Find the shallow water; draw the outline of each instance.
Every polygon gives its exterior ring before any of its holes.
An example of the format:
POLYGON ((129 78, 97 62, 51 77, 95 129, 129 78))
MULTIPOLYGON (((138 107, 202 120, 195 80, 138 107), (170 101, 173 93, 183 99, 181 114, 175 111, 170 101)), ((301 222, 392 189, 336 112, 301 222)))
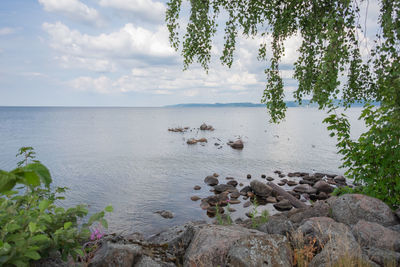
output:
MULTIPOLYGON (((91 212, 100 210, 111 203, 115 211, 108 218, 111 231, 154 233, 164 228, 191 220, 209 219, 201 209, 198 202, 192 202, 189 196, 196 195, 203 197, 210 195, 210 188, 203 183, 203 178, 216 172, 220 175, 220 182, 225 181, 224 177, 233 176, 240 182, 247 184, 246 174, 252 174, 253 179, 260 179, 261 174, 275 177, 273 171, 277 169, 286 173, 291 171, 320 172, 343 174, 344 170, 339 168, 341 156, 336 154, 335 142, 321 123, 326 114, 313 108, 288 108, 286 121, 278 125, 269 124, 267 112, 264 108, 46 108, 25 108, 0 107, 0 169, 12 170, 16 164, 15 154, 20 146, 34 146, 38 157, 51 171, 55 185, 69 187, 66 201, 60 204, 66 206, 81 203, 89 204, 91 212), (215 131, 205 132, 194 129, 185 133, 174 133, 166 130, 171 127, 186 126, 197 128, 204 122, 214 125, 215 131), (235 140, 239 135, 246 144, 242 151, 235 150, 226 145, 227 140, 235 140), (205 145, 187 145, 185 139, 205 137, 209 140, 205 145), (153 212, 162 209, 171 210, 176 216, 172 219, 164 219, 153 212), (199 191, 193 190, 193 185, 199 185, 203 188, 199 191), (220 149, 213 144, 217 142, 224 146, 220 149)), ((348 112, 353 126, 352 135, 358 136, 364 125, 356 120, 361 110, 355 107, 348 112)), ((242 204, 232 205, 240 211, 233 214, 234 218, 243 215, 242 204)), ((271 204, 259 208, 274 211, 271 204)))

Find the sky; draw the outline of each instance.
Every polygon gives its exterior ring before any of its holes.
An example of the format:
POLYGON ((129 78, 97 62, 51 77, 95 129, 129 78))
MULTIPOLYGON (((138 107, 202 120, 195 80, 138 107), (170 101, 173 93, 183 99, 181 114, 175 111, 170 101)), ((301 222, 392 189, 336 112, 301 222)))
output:
MULTIPOLYGON (((239 38, 233 66, 230 69, 221 65, 218 59, 222 50, 223 31, 217 34, 212 53, 212 60, 208 75, 200 66, 193 64, 188 71, 183 71, 183 58, 169 44, 165 19, 166 2, 154 0, 0 0, 0 106, 159 106, 183 103, 207 103, 248 102, 259 103, 266 83, 264 71, 266 63, 257 61, 257 50, 262 40, 258 38, 239 38)), ((291 94, 296 88, 296 82, 292 78, 292 66, 298 55, 297 49, 301 39, 295 36, 286 42, 286 52, 281 64, 285 87, 286 99, 291 100, 291 94)), ((367 1, 369 5, 367 22, 372 25, 377 22, 377 1, 367 1)), ((184 2, 184 9, 188 10, 188 1, 184 2)))

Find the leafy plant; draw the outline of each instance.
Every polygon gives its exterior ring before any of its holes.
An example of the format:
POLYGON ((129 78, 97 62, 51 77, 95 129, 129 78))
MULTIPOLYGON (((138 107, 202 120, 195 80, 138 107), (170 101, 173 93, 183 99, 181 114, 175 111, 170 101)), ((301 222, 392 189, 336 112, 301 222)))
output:
POLYGON ((267 222, 269 217, 269 214, 267 210, 263 210, 261 214, 261 216, 256 216, 258 215, 258 211, 257 209, 259 205, 256 199, 257 198, 254 198, 253 205, 253 209, 250 213, 250 217, 252 222, 252 228, 256 228, 261 225, 267 222))
POLYGON ((85 223, 80 222, 89 213, 85 205, 79 205, 66 209, 55 204, 56 200, 64 199, 60 194, 65 192, 66 188, 58 187, 53 190, 50 187, 52 180, 49 170, 41 163, 34 159, 35 155, 32 147, 20 148, 18 156, 24 156, 23 160, 19 162, 17 168, 9 172, 0 169, 0 265, 28 266, 30 261, 48 257, 53 252, 59 252, 64 261, 69 257, 85 256, 82 250, 82 243, 90 238, 90 227, 96 220, 107 228, 107 223, 104 218, 105 212, 112 212, 111 206, 100 212, 95 214, 85 223))

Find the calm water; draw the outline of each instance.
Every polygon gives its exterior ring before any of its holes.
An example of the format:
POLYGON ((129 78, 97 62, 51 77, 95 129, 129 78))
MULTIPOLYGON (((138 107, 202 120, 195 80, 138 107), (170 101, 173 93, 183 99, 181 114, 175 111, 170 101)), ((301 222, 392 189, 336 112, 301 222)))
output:
MULTIPOLYGON (((203 182, 204 177, 215 172, 220 174, 220 181, 224 181, 226 176, 236 177, 239 182, 247 183, 246 175, 250 172, 257 180, 263 174, 272 175, 274 170, 278 169, 285 172, 296 171, 315 171, 343 174, 344 170, 337 168, 340 164, 340 156, 336 154, 335 141, 329 137, 326 126, 321 124, 325 114, 315 109, 297 108, 289 108, 285 122, 279 125, 268 124, 268 116, 265 108, 10 108, 0 108, 0 169, 10 170, 15 167, 17 160, 14 156, 20 146, 34 146, 37 156, 51 171, 55 185, 66 186, 71 189, 67 194, 67 200, 62 205, 67 206, 80 203, 89 204, 91 212, 98 211, 111 203, 116 211, 108 219, 112 231, 128 233, 137 231, 149 233, 154 233, 164 228, 191 220, 207 219, 205 212, 200 209, 199 202, 192 202, 189 196, 196 195, 203 197, 210 195, 209 188, 203 182), (183 134, 166 131, 169 127, 186 126, 197 128, 204 122, 213 125, 216 130, 212 132, 203 132, 195 130, 183 134), (241 151, 234 150, 224 144, 229 140, 233 140, 240 135, 245 143, 245 148, 241 151), (184 140, 193 137, 205 137, 210 141, 204 146, 198 145, 188 146, 184 140), (153 212, 162 209, 171 210, 176 216, 170 220, 164 219, 153 212), (195 184, 203 186, 199 192, 192 189, 195 184), (216 149, 215 142, 223 144, 223 149, 216 149)), ((360 109, 351 109, 349 115, 354 124, 353 134, 357 136, 364 127, 356 119, 360 113, 360 109)), ((239 213, 233 217, 242 215, 238 204, 239 213)))

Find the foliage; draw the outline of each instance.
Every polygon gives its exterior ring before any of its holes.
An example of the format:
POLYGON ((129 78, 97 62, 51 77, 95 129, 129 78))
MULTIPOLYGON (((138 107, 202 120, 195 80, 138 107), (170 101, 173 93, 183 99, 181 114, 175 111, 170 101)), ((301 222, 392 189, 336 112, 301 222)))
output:
POLYGON ((284 41, 291 37, 298 37, 300 41, 299 56, 294 64, 294 77, 298 82, 298 88, 293 92, 293 96, 299 103, 308 98, 313 102, 318 104, 320 109, 329 108, 330 116, 325 120, 330 131, 337 136, 339 152, 343 157, 343 167, 347 169, 348 176, 363 184, 365 193, 380 198, 393 207, 400 206, 400 147, 399 143, 400 125, 400 1, 380 0, 380 16, 377 22, 377 34, 373 44, 363 45, 369 39, 365 37, 366 25, 362 27, 360 20, 360 6, 363 0, 304 1, 254 0, 249 1, 233 0, 217 0, 191 1, 190 16, 182 39, 179 35, 181 31, 178 22, 180 18, 182 0, 169 0, 166 18, 172 46, 177 50, 181 49, 185 69, 196 60, 207 72, 211 57, 212 39, 220 28, 218 24, 225 17, 225 42, 220 60, 229 67, 233 64, 236 40, 239 35, 252 38, 257 37, 262 40, 258 53, 258 59, 265 62, 266 86, 262 100, 266 105, 273 122, 278 122, 284 118, 286 109, 284 89, 285 85, 280 72, 280 61, 285 52, 284 41), (346 117, 335 114, 334 100, 339 100, 346 110, 353 103, 379 101, 381 106, 374 108, 367 104, 360 118, 366 122, 367 131, 356 140, 352 140, 350 134, 350 125, 346 117))
POLYGON ((109 206, 104 211, 94 214, 87 222, 80 225, 80 221, 89 213, 84 205, 79 205, 66 209, 56 205, 57 201, 65 198, 59 195, 65 192, 66 188, 59 187, 54 190, 50 188, 52 180, 49 170, 41 163, 35 160, 31 162, 34 158, 33 148, 28 147, 20 149, 18 156, 23 156, 24 160, 19 163, 17 168, 9 172, 0 169, 0 265, 28 266, 30 261, 48 257, 53 252, 60 252, 63 260, 67 260, 69 256, 75 257, 84 255, 81 246, 84 241, 89 239, 90 235, 89 227, 97 220, 107 227, 107 223, 104 218, 105 211, 111 212, 113 207, 109 206))
POLYGON ((257 201, 256 198, 254 198, 253 205, 254 206, 252 212, 250 212, 250 216, 252 223, 252 228, 256 228, 261 225, 267 222, 269 217, 269 214, 267 210, 263 210, 261 214, 261 216, 257 216, 258 212, 257 208, 259 206, 257 201))

